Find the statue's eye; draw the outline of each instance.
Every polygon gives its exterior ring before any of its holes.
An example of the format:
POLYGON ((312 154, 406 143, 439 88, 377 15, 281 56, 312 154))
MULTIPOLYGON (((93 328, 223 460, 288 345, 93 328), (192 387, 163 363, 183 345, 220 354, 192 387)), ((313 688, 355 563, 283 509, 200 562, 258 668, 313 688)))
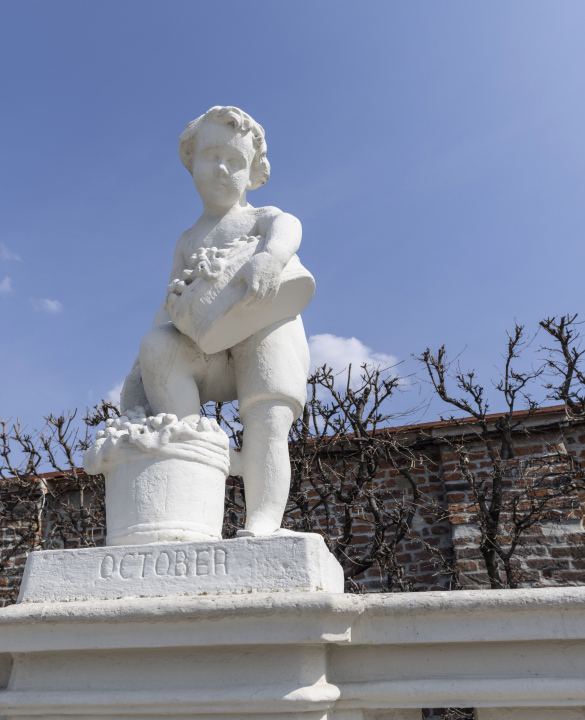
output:
POLYGON ((236 171, 242 169, 243 165, 243 161, 239 158, 229 158, 228 163, 233 170, 236 171))

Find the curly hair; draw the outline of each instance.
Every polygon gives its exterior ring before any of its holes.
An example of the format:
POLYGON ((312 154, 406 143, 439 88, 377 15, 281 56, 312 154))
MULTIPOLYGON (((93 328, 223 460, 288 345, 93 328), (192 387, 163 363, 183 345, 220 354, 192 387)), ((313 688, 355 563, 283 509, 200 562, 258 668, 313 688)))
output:
POLYGON ((266 156, 267 148, 264 129, 246 113, 236 107, 228 106, 214 106, 203 115, 188 123, 179 140, 179 155, 183 164, 192 175, 192 171, 198 132, 204 122, 209 121, 231 126, 234 130, 243 134, 250 132, 252 136, 253 145, 256 151, 252 164, 251 170, 252 190, 260 187, 266 183, 270 175, 270 165, 266 156))

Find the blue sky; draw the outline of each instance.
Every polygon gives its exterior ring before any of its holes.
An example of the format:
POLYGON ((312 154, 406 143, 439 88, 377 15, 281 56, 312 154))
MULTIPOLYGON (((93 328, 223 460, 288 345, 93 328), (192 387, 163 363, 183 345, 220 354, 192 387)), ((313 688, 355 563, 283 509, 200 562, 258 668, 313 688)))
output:
POLYGON ((461 360, 487 382, 499 362, 507 328, 517 319, 533 330, 544 316, 582 310, 585 216, 585 94, 583 90, 585 6, 582 1, 492 0, 485 2, 298 0, 293 3, 123 0, 0 2, 0 324, 0 416, 22 418, 31 428, 41 425, 43 414, 90 405, 108 394, 123 378, 165 292, 175 241, 199 217, 200 201, 177 155, 178 137, 186 123, 217 103, 240 106, 265 127, 273 175, 267 185, 249 196, 252 205, 275 205, 300 217, 305 232, 300 257, 317 279, 317 294, 304 315, 308 335, 330 335, 314 345, 316 354, 342 364, 348 357, 399 358, 406 373, 415 369, 409 355, 445 343, 453 355, 466 348, 461 360))

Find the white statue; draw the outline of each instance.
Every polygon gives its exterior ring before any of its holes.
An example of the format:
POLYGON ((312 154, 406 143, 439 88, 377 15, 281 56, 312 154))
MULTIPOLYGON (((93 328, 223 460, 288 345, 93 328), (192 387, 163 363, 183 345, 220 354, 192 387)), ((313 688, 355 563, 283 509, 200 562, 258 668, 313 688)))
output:
POLYGON ((103 431, 84 461, 90 472, 105 472, 107 485, 108 544, 120 544, 217 536, 223 512, 223 490, 228 460, 227 437, 214 422, 201 418, 200 405, 209 401, 237 401, 245 435, 242 452, 231 452, 231 473, 243 476, 246 496, 246 527, 240 535, 259 536, 279 534, 290 485, 288 432, 305 405, 309 353, 300 313, 314 294, 314 280, 296 256, 301 240, 301 222, 275 207, 255 208, 248 203, 247 193, 268 181, 270 171, 263 128, 248 115, 235 107, 215 107, 189 124, 180 138, 179 155, 191 174, 203 204, 203 215, 177 241, 166 299, 155 316, 152 330, 143 338, 135 365, 125 382, 121 400, 122 418, 103 431), (204 470, 207 457, 217 477, 210 483, 204 470), (214 499, 209 501, 207 485, 214 485, 214 499), (136 508, 130 520, 128 507, 136 508))

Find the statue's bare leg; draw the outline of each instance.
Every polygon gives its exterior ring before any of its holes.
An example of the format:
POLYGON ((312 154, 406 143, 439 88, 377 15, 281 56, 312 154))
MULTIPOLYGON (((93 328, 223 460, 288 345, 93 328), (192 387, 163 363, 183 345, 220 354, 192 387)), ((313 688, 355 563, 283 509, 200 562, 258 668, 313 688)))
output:
POLYGON ((197 423, 200 417, 200 396, 194 376, 194 347, 170 322, 152 329, 142 340, 139 353, 141 370, 146 396, 154 414, 163 413, 175 414, 180 420, 197 423))
POLYGON ((255 535, 265 535, 272 534, 280 528, 289 493, 291 472, 288 445, 288 435, 295 416, 293 406, 283 400, 259 400, 246 407, 241 413, 241 418, 244 429, 244 441, 241 459, 246 499, 246 530, 255 535))

